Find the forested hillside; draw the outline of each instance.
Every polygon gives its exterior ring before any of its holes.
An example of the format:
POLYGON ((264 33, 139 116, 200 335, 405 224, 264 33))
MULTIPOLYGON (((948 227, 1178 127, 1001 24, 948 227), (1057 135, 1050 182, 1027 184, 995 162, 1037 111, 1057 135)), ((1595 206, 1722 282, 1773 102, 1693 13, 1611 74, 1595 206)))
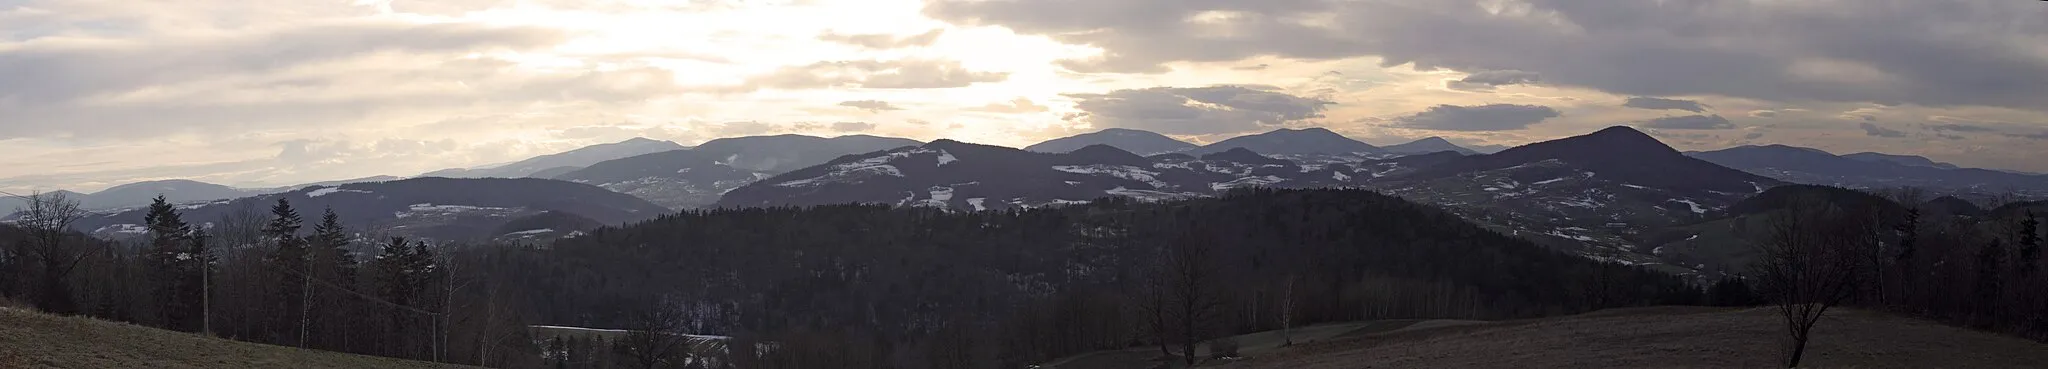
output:
POLYGON ((965 367, 945 363, 985 363, 1007 368, 1063 355, 1142 342, 1186 344, 1219 335, 1313 322, 1399 317, 1513 318, 1541 316, 1623 305, 1693 302, 1699 293, 1673 277, 1566 255, 1482 229, 1436 209, 1361 190, 1242 190, 1217 198, 1159 204, 1114 200, 1062 208, 966 213, 851 205, 808 208, 756 208, 686 212, 619 229, 604 229, 531 253, 516 285, 533 286, 537 316, 552 325, 629 326, 631 314, 606 314, 650 305, 655 297, 686 301, 700 330, 781 343, 781 356, 796 363, 833 363, 832 367, 965 367))

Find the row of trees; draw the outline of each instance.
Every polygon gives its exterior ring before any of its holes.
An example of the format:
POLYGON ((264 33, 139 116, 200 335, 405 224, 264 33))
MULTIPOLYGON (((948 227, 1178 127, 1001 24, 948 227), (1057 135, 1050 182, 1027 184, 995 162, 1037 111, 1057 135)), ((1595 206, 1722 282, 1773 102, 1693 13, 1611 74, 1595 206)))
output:
POLYGON ((1844 305, 1918 316, 1958 325, 2004 332, 2039 340, 2048 340, 2048 273, 2041 272, 2043 239, 2040 216, 2022 202, 2008 207, 2009 211, 1980 214, 1925 211, 1924 190, 1906 188, 1865 195, 1845 189, 1810 186, 1786 190, 1809 191, 1768 215, 1768 226, 1755 241, 1760 255, 1748 276, 1784 317, 1789 338, 1784 360, 1789 367, 1801 363, 1812 329, 1830 309, 1844 305))
POLYGON ((0 226, 0 276, 0 291, 7 299, 26 302, 45 312, 84 315, 253 342, 395 357, 480 364, 508 356, 535 363, 521 314, 509 305, 518 289, 490 282, 488 270, 462 270, 457 267, 487 264, 488 252, 462 252, 466 248, 393 238, 374 243, 366 236, 346 230, 332 211, 325 212, 309 232, 297 210, 281 199, 267 214, 246 208, 221 218, 189 223, 176 206, 159 197, 151 204, 139 237, 119 242, 90 238, 71 229, 72 224, 88 214, 61 193, 24 196, 26 206, 13 226, 0 226), (492 351, 499 347, 515 347, 518 353, 492 351))

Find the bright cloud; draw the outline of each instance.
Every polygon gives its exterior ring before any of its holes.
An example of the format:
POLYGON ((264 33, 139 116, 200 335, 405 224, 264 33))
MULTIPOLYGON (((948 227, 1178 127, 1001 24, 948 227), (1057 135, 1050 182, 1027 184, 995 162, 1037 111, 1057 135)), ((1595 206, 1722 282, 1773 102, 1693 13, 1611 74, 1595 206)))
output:
MULTIPOLYGON (((1439 135, 1473 145, 1512 145, 1625 124, 1679 130, 1771 129, 1738 135, 1845 152, 1874 151, 1924 155, 1959 164, 2042 171, 2040 136, 2048 130, 2048 50, 2048 8, 2031 3, 1954 0, 1846 4, 1752 0, 1614 3, 1609 1, 1431 2, 1308 0, 1193 2, 1170 0, 699 0, 368 0, 323 2, 0 0, 0 148, 0 190, 65 188, 86 191, 134 180, 187 178, 234 185, 275 185, 482 165, 635 137, 697 142, 726 136, 789 133, 828 135, 858 133, 1019 146, 1096 128, 1143 128, 1201 140, 1285 127, 1321 126, 1369 140, 1439 135)), ((1711 149, 1712 139, 1672 141, 1684 149, 1711 149)))

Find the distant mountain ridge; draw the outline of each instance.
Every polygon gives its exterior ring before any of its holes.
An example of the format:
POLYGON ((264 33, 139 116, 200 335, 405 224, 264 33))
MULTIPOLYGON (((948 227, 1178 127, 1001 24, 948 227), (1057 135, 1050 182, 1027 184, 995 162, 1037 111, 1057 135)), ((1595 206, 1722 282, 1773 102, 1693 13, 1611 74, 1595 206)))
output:
POLYGON ((1446 176, 1467 172, 1505 168, 1549 160, 1561 160, 1594 172, 1605 178, 1623 180, 1629 184, 1699 193, 1755 193, 1776 184, 1776 180, 1725 167, 1687 156, 1640 131, 1628 127, 1615 126, 1585 135, 1523 145, 1493 154, 1468 157, 1426 169, 1417 176, 1446 176))
MULTIPOLYGON (((551 211, 565 212, 607 224, 618 224, 651 218, 669 210, 632 196, 582 184, 544 179, 460 179, 429 177, 386 182, 348 184, 335 187, 314 187, 285 193, 271 194, 179 206, 187 222, 203 225, 244 209, 257 212, 259 217, 267 216, 267 209, 281 199, 289 200, 304 218, 315 220, 323 209, 333 209, 345 224, 358 231, 422 237, 444 240, 469 240, 495 236, 492 232, 511 220, 551 211)), ((97 214, 80 220, 75 226, 80 230, 110 236, 132 235, 144 229, 141 225, 146 208, 97 214)))
POLYGON ((754 136, 714 139, 691 149, 717 159, 720 163, 739 169, 763 172, 778 173, 790 171, 823 163, 851 153, 864 153, 919 145, 923 142, 908 139, 865 135, 852 135, 827 138, 812 136, 788 134, 769 136, 754 136))
POLYGON ((1927 167, 1945 169, 1961 169, 1957 165, 1941 162, 1937 162, 1933 160, 1922 156, 1908 155, 1899 155, 1870 152, 1853 153, 1840 156, 1842 157, 1855 160, 1868 161, 1888 162, 1901 165, 1912 166, 1927 167))
POLYGON ((1280 129, 1263 133, 1232 138, 1189 150, 1188 153, 1196 155, 1221 152, 1236 148, 1242 148, 1268 155, 1317 154, 1326 154, 1335 155, 1361 153, 1386 153, 1384 149, 1353 139, 1323 128, 1306 128, 1304 129, 1280 129))
POLYGON ((1480 155, 1480 152, 1454 144, 1440 137, 1429 137, 1406 143, 1382 147, 1387 152, 1406 154, 1423 154, 1444 151, 1457 152, 1466 155, 1480 155))
POLYGON ((2048 175, 2033 175, 1974 168, 1962 168, 1916 156, 1869 153, 1861 153, 1839 156, 1821 150, 1783 145, 1743 146, 1711 151, 1688 153, 1687 155, 1728 167, 1792 182, 1863 188, 1910 186, 1947 191, 1977 192, 2028 191, 2037 193, 2048 191, 2048 175))
POLYGON ((1195 148, 1197 145, 1174 139, 1154 132, 1130 129, 1110 128, 1099 131, 1055 139, 1024 147, 1026 151, 1050 153, 1066 153, 1085 147, 1095 145, 1107 145, 1135 154, 1144 156, 1183 151, 1195 148))
POLYGON ((766 176, 756 172, 738 169, 720 162, 721 157, 695 150, 674 150, 607 161, 554 177, 554 179, 594 185, 617 192, 633 195, 672 209, 696 208, 713 204, 727 191, 752 182, 766 176))
MULTIPOLYGON (((101 191, 89 194, 58 190, 50 193, 64 193, 68 200, 77 201, 85 210, 104 210, 140 207, 148 204, 160 194, 173 203, 185 203, 209 201, 250 196, 274 192, 270 190, 244 189, 190 180, 173 179, 139 182, 114 186, 101 191)), ((13 213, 24 204, 19 198, 0 196, 0 216, 13 213)))
POLYGON ((523 178, 547 171, 558 173, 566 173, 565 167, 580 168, 604 161, 658 152, 682 149, 687 148, 674 142, 642 138, 633 138, 621 142, 593 145, 555 154, 543 155, 495 167, 449 169, 431 172, 420 175, 426 177, 469 178, 523 178))

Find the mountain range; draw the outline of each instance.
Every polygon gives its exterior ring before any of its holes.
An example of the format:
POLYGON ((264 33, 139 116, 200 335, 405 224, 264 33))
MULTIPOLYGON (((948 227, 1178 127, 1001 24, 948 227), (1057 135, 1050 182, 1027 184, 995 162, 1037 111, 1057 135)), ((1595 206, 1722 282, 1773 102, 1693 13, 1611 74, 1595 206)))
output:
MULTIPOLYGON (((82 208, 90 210, 101 210, 140 207, 146 205, 160 194, 170 201, 179 203, 209 201, 258 195, 268 191, 241 189, 220 185, 188 180, 158 180, 132 183, 111 187, 95 193, 85 194, 68 191, 51 191, 52 194, 60 193, 70 200, 77 201, 82 208)), ((0 214, 11 213, 25 205, 21 199, 11 197, 0 197, 0 214)))
POLYGON ((1381 147, 1388 152, 1403 154, 1423 154, 1444 151, 1451 151, 1466 155, 1479 155, 1481 152, 1454 144, 1440 137, 1429 137, 1406 143, 1381 147))
POLYGON ((1790 182, 1831 185, 1854 188, 1880 188, 1910 186, 1953 192, 1995 192, 2016 191, 2026 193, 2048 192, 2048 175, 2035 175, 1983 169, 1957 167, 1951 164, 1935 162, 1924 157, 1870 153, 1862 153, 1838 156, 1822 150, 1781 145, 1735 147, 1719 150, 1688 153, 1687 155, 1720 165, 1790 182))
MULTIPOLYGON (((347 184, 335 187, 314 187, 288 192, 201 203, 184 204, 178 207, 187 221, 206 227, 239 227, 231 219, 254 219, 259 223, 269 218, 269 208, 279 200, 289 201, 303 218, 314 221, 327 209, 333 210, 343 222, 362 233, 400 235, 446 240, 466 240, 502 236, 501 227, 523 218, 550 212, 563 212, 605 224, 619 224, 653 218, 669 210, 635 197, 584 184, 542 179, 460 179, 425 177, 397 181, 347 184)), ((76 227, 99 235, 118 236, 146 233, 142 224, 146 208, 94 214, 78 221, 76 227)))
POLYGON ((561 174, 604 161, 651 153, 683 149, 687 148, 674 142, 639 138, 635 138, 615 143, 595 145, 560 153, 540 156, 503 165, 475 168, 446 169, 422 174, 422 177, 470 178, 503 178, 548 177, 540 174, 561 174))
MULTIPOLYGON (((1584 255, 1639 264, 1683 265, 1684 260, 1643 249, 1646 235, 1721 217, 1743 200, 1790 182, 1868 188, 1911 185, 1940 189, 1975 190, 2042 185, 2040 176, 1958 167, 1914 156, 1865 153, 1836 156, 1821 150, 1777 145, 1682 153, 1633 128, 1613 127, 1589 134, 1535 143, 1485 155, 1435 137, 1380 148, 1322 129, 1282 129, 1198 146, 1146 131, 1112 129, 1048 141, 1022 149, 945 140, 930 142, 872 136, 822 137, 787 135, 719 139, 691 148, 664 141, 638 139, 590 147, 462 173, 524 174, 524 180, 372 177, 255 191, 189 181, 157 181, 120 186, 78 198, 107 209, 134 208, 161 192, 206 220, 221 209, 267 203, 282 198, 346 212, 351 223, 381 232, 443 238, 549 238, 601 225, 614 225, 678 209, 871 203, 965 211, 1061 206, 1113 196, 1156 202, 1218 195, 1240 188, 1363 188, 1433 204, 1497 230, 1584 255), (493 188, 491 197, 469 194, 474 188, 493 188), (513 230, 530 224, 556 224, 560 226, 513 230), (598 199, 587 206, 571 206, 578 199, 598 199)), ((135 231, 135 211, 112 211, 87 222, 91 230, 114 233, 135 231)), ((1926 205, 1943 213, 1982 214, 1990 211, 1950 196, 1926 205)))
POLYGON ((1140 155, 1151 155, 1187 151, 1199 146, 1148 131, 1114 128, 1099 131, 1055 139, 1024 147, 1026 151, 1049 153, 1068 153, 1088 146, 1105 145, 1140 155))

